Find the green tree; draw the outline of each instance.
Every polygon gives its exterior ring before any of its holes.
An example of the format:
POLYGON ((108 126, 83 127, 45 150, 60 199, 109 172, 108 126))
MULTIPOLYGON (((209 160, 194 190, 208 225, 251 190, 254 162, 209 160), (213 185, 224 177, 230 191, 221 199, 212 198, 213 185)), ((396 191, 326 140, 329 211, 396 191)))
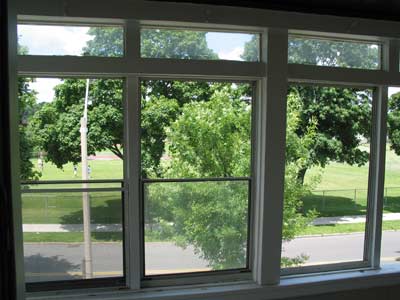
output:
MULTIPOLYGON (((352 165, 364 165, 368 160, 368 152, 360 150, 361 139, 370 137, 371 109, 371 90, 362 91, 354 88, 338 88, 293 84, 288 91, 288 95, 297 95, 302 103, 299 107, 299 126, 296 130, 296 134, 301 138, 307 134, 307 124, 315 123, 316 136, 312 144, 309 144, 310 155, 308 155, 308 162, 298 169, 298 180, 302 183, 308 169, 315 165, 324 167, 331 161, 343 162, 352 165)), ((289 63, 356 68, 374 69, 379 66, 379 49, 376 45, 313 39, 289 37, 288 59, 289 63)), ((245 50, 242 56, 243 59, 254 59, 259 47, 258 40, 254 38, 245 45, 245 50)))
POLYGON ((390 148, 398 155, 400 155, 400 93, 395 93, 390 97, 388 105, 388 136, 390 143, 390 148))
POLYGON ((20 118, 19 128, 20 150, 20 176, 21 180, 36 179, 40 176, 40 173, 34 169, 34 166, 31 160, 34 147, 32 136, 28 126, 32 111, 34 108, 36 101, 36 92, 31 89, 29 85, 34 81, 32 78, 22 77, 18 77, 18 88, 19 112, 20 118))
MULTIPOLYGON (((195 101, 184 105, 180 115, 167 131, 166 151, 169 158, 163 165, 168 178, 236 177, 250 176, 251 142, 251 108, 244 95, 241 97, 235 96, 235 90, 241 89, 225 86, 214 92, 209 101, 195 101)), ((248 211, 248 186, 246 181, 224 182, 211 182, 191 183, 158 184, 153 190, 148 190, 149 197, 145 200, 154 206, 158 202, 161 218, 173 224, 178 244, 184 246, 191 244, 210 264, 215 269, 237 268, 245 266, 247 237, 248 211), (168 211, 169 215, 163 214, 168 211)), ((294 175, 297 169, 306 159, 308 145, 313 139, 313 124, 309 125, 308 135, 300 139, 291 129, 287 135, 292 149, 288 155, 296 154, 287 163, 285 186, 285 205, 283 239, 289 241, 306 226, 314 215, 303 216, 301 212, 302 203, 299 199, 308 192, 308 187, 299 183, 294 175)), ((283 265, 291 265, 301 263, 306 257, 283 258, 283 265)), ((297 115, 294 111, 289 119, 290 129, 299 127, 297 115)))
POLYGON ((370 135, 372 99, 370 90, 363 90, 348 88, 344 88, 292 85, 289 89, 289 94, 297 94, 301 102, 299 110, 299 122, 300 126, 296 129, 296 134, 301 137, 307 134, 306 129, 308 124, 313 120, 316 124, 316 136, 313 143, 309 145, 310 154, 307 163, 298 171, 298 178, 302 183, 307 170, 314 165, 318 165, 324 167, 331 161, 335 161, 360 166, 368 162, 369 156, 368 152, 359 149, 363 139, 368 139, 370 135))
MULTIPOLYGON (((68 162, 77 163, 81 161, 80 144, 80 120, 83 114, 86 80, 74 79, 65 79, 62 84, 58 85, 55 89, 55 97, 54 101, 45 104, 33 117, 31 123, 32 130, 35 134, 35 143, 47 153, 46 159, 52 162, 60 168, 68 162)), ((91 80, 90 83, 88 113, 88 154, 90 155, 102 150, 108 149, 121 159, 123 155, 122 145, 123 141, 123 127, 122 80, 101 80, 91 80)))
MULTIPOLYGON (((39 177, 40 173, 34 169, 34 166, 31 160, 32 153, 34 146, 31 133, 27 126, 35 108, 36 102, 36 92, 31 89, 30 84, 35 81, 33 78, 25 77, 18 77, 17 87, 19 106, 19 128, 20 150, 20 180, 36 179, 39 177)), ((18 54, 22 55, 28 53, 28 49, 26 47, 18 45, 18 54)))
MULTIPOLYGON (((176 118, 182 105, 195 99, 200 100, 208 99, 211 95, 210 84, 204 81, 188 82, 165 80, 147 80, 142 82, 142 144, 143 176, 161 176, 159 166, 164 147, 165 132, 160 132, 157 128, 165 128, 176 118), (154 105, 154 99, 164 97, 167 101, 154 105)), ((40 147, 47 152, 47 159, 59 167, 68 162, 80 162, 79 125, 85 90, 85 80, 67 79, 61 85, 57 86, 54 103, 48 104, 35 117, 33 129, 37 137, 36 141, 40 147)), ((108 149, 121 158, 123 157, 123 124, 121 95, 122 95, 122 81, 114 80, 96 80, 91 83, 90 90, 90 97, 92 101, 89 110, 88 154, 93 154, 97 151, 108 149)), ((218 56, 207 47, 205 32, 150 30, 143 30, 141 38, 141 52, 143 57, 188 58, 202 59, 203 58, 214 59, 218 56)), ((123 36, 121 28, 105 27, 103 28, 91 28, 88 33, 94 37, 83 50, 84 55, 101 56, 123 56, 123 36)))

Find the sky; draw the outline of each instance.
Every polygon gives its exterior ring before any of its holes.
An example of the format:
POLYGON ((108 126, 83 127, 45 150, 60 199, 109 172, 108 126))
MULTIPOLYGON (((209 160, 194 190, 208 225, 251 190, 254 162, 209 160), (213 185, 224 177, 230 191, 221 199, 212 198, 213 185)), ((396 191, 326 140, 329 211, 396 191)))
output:
MULTIPOLYGON (((92 37, 87 34, 89 27, 69 26, 19 25, 18 32, 19 44, 26 46, 32 55, 70 55, 79 56, 86 44, 92 37)), ((229 60, 240 60, 240 56, 243 52, 245 43, 251 39, 251 34, 228 33, 216 32, 210 32, 206 34, 207 45, 218 54, 219 58, 229 60)), ((37 92, 38 102, 49 102, 53 100, 54 94, 54 87, 62 81, 60 79, 52 78, 37 78, 35 82, 29 86, 37 92)), ((389 96, 394 93, 399 92, 400 88, 389 88, 389 96)))
MULTIPOLYGON (((86 44, 92 37, 87 34, 89 27, 67 26, 23 25, 18 25, 18 34, 19 44, 27 47, 30 55, 72 55, 77 56, 81 55, 82 51, 86 44)), ((219 58, 229 60, 240 60, 240 56, 244 50, 244 44, 251 39, 252 35, 248 34, 210 32, 206 34, 207 45, 218 54, 219 58)), ((54 96, 54 87, 62 81, 58 79, 37 78, 35 82, 30 84, 31 88, 37 91, 38 102, 51 102, 54 96)))

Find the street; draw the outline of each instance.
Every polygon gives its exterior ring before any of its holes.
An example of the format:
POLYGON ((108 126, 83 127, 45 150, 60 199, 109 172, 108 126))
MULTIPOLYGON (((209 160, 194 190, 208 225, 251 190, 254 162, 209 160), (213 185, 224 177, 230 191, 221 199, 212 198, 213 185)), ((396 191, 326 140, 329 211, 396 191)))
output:
MULTIPOLYGON (((81 278, 82 271, 83 245, 76 243, 67 244, 59 243, 26 243, 24 246, 25 258, 26 278, 28 282, 81 278)), ((307 265, 330 263, 346 261, 362 260, 364 234, 356 233, 343 235, 317 236, 297 238, 283 245, 283 256, 292 258, 304 254, 308 256, 307 265)), ((209 270, 206 262, 194 253, 194 249, 190 247, 183 249, 170 242, 150 242, 145 245, 146 260, 145 264, 146 274, 157 274, 191 272, 209 270)), ((93 269, 95 277, 121 276, 123 263, 122 243, 93 243, 93 269)), ((400 231, 388 231, 383 233, 382 248, 382 263, 393 262, 400 254, 400 231)))

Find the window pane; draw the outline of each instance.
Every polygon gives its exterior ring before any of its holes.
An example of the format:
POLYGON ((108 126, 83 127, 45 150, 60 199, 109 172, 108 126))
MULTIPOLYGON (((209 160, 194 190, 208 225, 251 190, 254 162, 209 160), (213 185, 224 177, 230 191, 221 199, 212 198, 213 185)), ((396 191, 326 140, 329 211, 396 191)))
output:
POLYGON ((288 46, 288 62, 291 63, 325 66, 366 69, 380 69, 381 59, 381 47, 378 43, 373 43, 346 41, 340 41, 331 39, 321 39, 306 37, 290 36, 288 46))
POLYGON ((148 58, 194 59, 195 60, 223 60, 246 61, 259 61, 259 34, 239 33, 215 32, 184 30, 162 29, 141 29, 141 57, 148 58))
POLYGON ((122 216, 123 208, 123 125, 122 94, 123 80, 115 79, 56 79, 19 77, 18 82, 18 91, 20 107, 20 155, 23 229, 26 278, 27 282, 67 280, 123 276, 122 216), (88 89, 87 108, 85 112, 86 87, 88 89), (90 181, 82 184, 81 179, 90 181), (83 119, 86 114, 86 126, 83 119), (96 183, 92 180, 102 180, 96 183))
POLYGON ((124 54, 124 43, 123 28, 114 26, 100 27, 72 26, 44 25, 29 25, 19 24, 18 31, 19 54, 24 55, 48 55, 63 56, 67 55, 74 56, 88 56, 111 57, 122 57, 124 54))
MULTIPOLYGON (((85 272, 85 249, 83 232, 84 228, 83 222, 82 199, 87 196, 90 200, 91 222, 91 256, 92 278, 111 277, 123 277, 122 224, 122 192, 58 192, 48 193, 45 188, 33 193, 23 193, 22 197, 25 277, 27 282, 52 281, 82 279, 89 278, 85 272)), ((63 189, 63 184, 54 184, 48 188, 55 189, 63 189)))
POLYGON ((389 91, 388 120, 388 135, 386 153, 385 180, 383 213, 381 257, 381 264, 389 264, 398 263, 400 260, 399 232, 400 226, 400 186, 399 182, 400 176, 400 134, 400 89, 396 87, 391 87, 389 91))
POLYGON ((249 184, 248 180, 238 181, 169 182, 146 183, 144 191, 145 213, 145 275, 156 275, 178 273, 197 272, 214 270, 247 268, 247 244, 249 184))
POLYGON ((348 88, 290 85, 287 102, 287 115, 285 193, 283 233, 282 268, 308 266, 356 261, 363 261, 369 166, 371 108, 372 102, 372 91, 348 88))
POLYGON ((249 194, 251 167, 251 84, 237 83, 195 81, 172 81, 156 80, 142 82, 141 138, 142 152, 142 176, 144 184, 144 198, 145 276, 180 273, 246 268, 248 250, 248 220, 249 194))

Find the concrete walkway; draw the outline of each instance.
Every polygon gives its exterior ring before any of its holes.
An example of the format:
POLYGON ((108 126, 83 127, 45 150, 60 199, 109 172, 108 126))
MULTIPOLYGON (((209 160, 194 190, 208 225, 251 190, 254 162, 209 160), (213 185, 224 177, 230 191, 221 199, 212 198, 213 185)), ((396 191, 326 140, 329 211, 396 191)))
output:
MULTIPOLYGON (((324 217, 316 218, 312 223, 312 225, 325 225, 344 224, 365 223, 366 221, 366 217, 362 215, 358 215, 356 216, 350 216, 328 217, 324 217)), ((389 221, 400 220, 400 213, 386 213, 388 214, 383 214, 383 221, 389 221)))
MULTIPOLYGON (((37 232, 35 233, 44 232, 83 232, 83 224, 23 224, 23 232, 37 232)), ((331 217, 324 217, 316 218, 312 223, 312 225, 325 225, 344 224, 365 223, 367 217, 360 215, 362 216, 353 216, 331 217)), ((91 232, 122 232, 122 224, 91 224, 91 232)), ((383 221, 389 221, 400 220, 400 213, 388 213, 383 215, 383 221)))

